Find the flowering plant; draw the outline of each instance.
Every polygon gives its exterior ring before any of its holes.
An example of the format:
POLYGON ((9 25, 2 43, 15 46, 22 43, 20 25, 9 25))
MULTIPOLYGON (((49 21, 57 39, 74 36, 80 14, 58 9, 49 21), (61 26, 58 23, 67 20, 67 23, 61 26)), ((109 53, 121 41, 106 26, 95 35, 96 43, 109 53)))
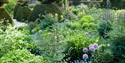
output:
POLYGON ((83 48, 83 52, 84 53, 82 57, 84 62, 92 62, 93 61, 93 57, 95 56, 93 54, 98 47, 98 44, 95 43, 94 44, 90 44, 88 48, 83 48), (91 54, 89 54, 89 51, 91 54), (88 49, 89 48, 89 49, 88 49))

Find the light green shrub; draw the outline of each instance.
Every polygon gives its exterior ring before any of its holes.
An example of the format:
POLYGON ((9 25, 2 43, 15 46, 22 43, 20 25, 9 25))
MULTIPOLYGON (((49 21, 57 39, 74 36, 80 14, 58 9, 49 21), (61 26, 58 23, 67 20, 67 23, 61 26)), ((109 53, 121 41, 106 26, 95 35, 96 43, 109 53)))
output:
POLYGON ((80 24, 93 22, 94 20, 94 18, 90 15, 85 15, 87 16, 83 16, 80 20, 80 24))
POLYGON ((27 48, 31 46, 28 46, 32 44, 28 43, 30 40, 30 36, 26 35, 20 31, 19 32, 16 28, 15 30, 15 27, 9 26, 8 25, 5 31, 4 31, 1 29, 0 28, 1 32, 0 37, 1 35, 0 40, 0 57, 1 57, 8 52, 12 50, 21 49, 27 49, 27 48))
POLYGON ((80 29, 81 28, 81 24, 78 22, 67 22, 66 25, 72 29, 80 29))
POLYGON ((14 50, 10 51, 6 54, 0 58, 0 63, 44 63, 44 60, 42 56, 36 56, 32 54, 25 49, 20 50, 18 49, 16 50, 14 50))

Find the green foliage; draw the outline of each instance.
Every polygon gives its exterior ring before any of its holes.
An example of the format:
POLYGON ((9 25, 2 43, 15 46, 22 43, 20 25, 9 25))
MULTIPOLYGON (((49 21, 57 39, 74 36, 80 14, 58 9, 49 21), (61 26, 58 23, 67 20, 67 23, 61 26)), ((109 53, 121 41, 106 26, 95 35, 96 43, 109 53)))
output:
MULTIPOLYGON (((0 22, 0 27, 1 31, 2 31, 6 30, 6 27, 11 24, 7 22, 9 22, 10 21, 3 19, 1 19, 0 22), (6 25, 3 23, 8 23, 6 25)), ((1 33, 2 33, 3 32, 1 32, 1 33)))
POLYGON ((16 50, 14 50, 10 51, 6 54, 0 58, 0 63, 44 63, 44 61, 42 57, 43 56, 36 56, 32 54, 25 49, 20 50, 18 49, 16 50))
POLYGON ((36 5, 31 14, 28 21, 30 22, 34 22, 39 16, 40 13, 42 17, 42 15, 48 15, 46 14, 52 13, 53 15, 58 14, 59 19, 60 19, 60 15, 62 15, 62 12, 58 6, 54 4, 38 4, 40 5, 36 5))
POLYGON ((43 57, 46 63, 59 63, 57 62, 62 63, 60 62, 65 63, 62 61, 64 56, 65 56, 63 52, 65 48, 64 46, 63 48, 63 45, 60 41, 59 43, 60 37, 59 39, 60 34, 59 36, 58 31, 55 27, 54 29, 53 27, 52 32, 48 32, 48 30, 44 30, 42 34, 39 35, 37 39, 33 39, 33 42, 36 47, 37 48, 43 53, 41 54, 43 57))
POLYGON ((112 54, 111 50, 109 49, 105 49, 104 52, 102 47, 97 50, 96 51, 94 54, 94 62, 92 63, 110 63, 111 62, 113 57, 112 54))
POLYGON ((7 26, 6 30, 5 31, 1 29, 0 30, 1 30, 0 37, 1 35, 0 40, 0 49, 1 47, 0 52, 0 57, 1 57, 8 52, 12 50, 21 49, 28 49, 26 48, 31 47, 29 46, 33 44, 28 43, 30 38, 30 36, 24 34, 20 31, 19 31, 13 27, 11 26, 7 26))
POLYGON ((30 31, 27 26, 21 26, 17 28, 19 29, 17 30, 21 30, 22 32, 23 33, 27 35, 31 34, 30 33, 30 31))
MULTIPOLYGON (((9 20, 9 23, 13 24, 13 21, 11 17, 5 8, 0 8, 0 20, 4 19, 3 20, 3 21, 6 20, 4 21, 9 20)), ((7 24, 5 21, 4 24, 7 24)))
POLYGON ((96 51, 94 53, 93 63, 110 63, 113 59, 113 52, 112 52, 108 42, 104 39, 100 39, 99 41, 100 45, 96 51))
POLYGON ((17 6, 20 8, 16 8, 15 11, 16 11, 15 13, 15 17, 14 15, 15 19, 17 19, 18 21, 27 22, 28 19, 31 13, 31 9, 27 8, 29 7, 23 6, 17 6), (16 10, 17 9, 17 11, 16 10))
POLYGON ((82 31, 78 30, 68 30, 67 33, 65 31, 66 35, 61 41, 62 43, 63 41, 63 45, 64 44, 66 49, 65 50, 65 54, 72 59, 69 60, 73 61, 71 60, 81 59, 82 54, 83 54, 82 50, 84 47, 88 47, 90 44, 97 43, 99 39, 99 38, 96 37, 90 34, 87 34, 82 31))
POLYGON ((94 20, 94 18, 90 15, 85 15, 87 16, 83 16, 80 20, 80 24, 93 22, 94 20))
POLYGON ((104 20, 100 20, 99 24, 98 25, 98 31, 100 36, 104 37, 105 33, 105 31, 104 33, 105 29, 107 34, 112 28, 111 27, 111 23, 109 22, 108 21, 106 25, 106 22, 104 20))
POLYGON ((33 27, 34 32, 38 32, 41 28, 37 26, 34 28, 33 27))
POLYGON ((67 22, 66 25, 72 29, 80 29, 81 28, 81 24, 78 22, 67 22))
POLYGON ((114 60, 113 63, 118 63, 124 62, 125 56, 124 58, 125 52, 124 54, 125 50, 125 47, 124 49, 125 43, 125 38, 124 40, 125 36, 125 33, 124 35, 125 31, 125 25, 124 27, 125 22, 120 22, 114 21, 112 24, 112 29, 108 34, 109 38, 110 36, 109 42, 110 40, 110 46, 111 46, 114 57, 113 60, 114 60), (114 62, 114 61, 115 61, 116 62, 114 62))
POLYGON ((58 18, 55 16, 51 14, 48 14, 41 17, 45 18, 41 21, 40 25, 43 29, 47 27, 47 26, 51 26, 53 24, 58 21, 58 18))
POLYGON ((44 4, 49 4, 55 2, 60 2, 62 0, 37 0, 44 4))
POLYGON ((13 14, 13 11, 16 4, 16 0, 10 0, 9 5, 8 3, 5 7, 7 11, 11 14, 13 14))
POLYGON ((78 9, 72 9, 72 12, 77 15, 78 14, 80 10, 78 9))
POLYGON ((90 28, 95 29, 97 28, 97 24, 93 23, 83 23, 82 26, 83 29, 92 29, 90 28))
POLYGON ((96 30, 97 28, 97 23, 92 16, 93 15, 85 15, 87 16, 82 16, 84 17, 80 18, 80 23, 83 29, 89 29, 96 30))
MULTIPOLYGON (((35 22, 31 22, 28 24, 28 28, 30 31, 34 30, 33 34, 34 33, 35 33, 42 29, 43 30, 47 28, 51 29, 54 24, 58 21, 58 16, 55 16, 51 14, 43 15, 39 14, 39 18, 37 18, 35 22)), ((57 15, 58 15, 58 14, 57 13, 57 15)))
POLYGON ((9 0, 1 0, 0 2, 3 3, 9 3, 9 0))

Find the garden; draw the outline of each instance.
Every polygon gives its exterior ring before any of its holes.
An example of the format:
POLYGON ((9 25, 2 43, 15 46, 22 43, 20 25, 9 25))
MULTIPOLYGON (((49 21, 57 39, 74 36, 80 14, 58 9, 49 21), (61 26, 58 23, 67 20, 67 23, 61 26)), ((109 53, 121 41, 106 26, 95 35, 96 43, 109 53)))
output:
POLYGON ((117 1, 118 0, 79 0, 76 6, 76 2, 72 2, 77 0, 0 0, 0 63, 125 63, 125 11, 124 7, 125 1, 121 0, 117 1))

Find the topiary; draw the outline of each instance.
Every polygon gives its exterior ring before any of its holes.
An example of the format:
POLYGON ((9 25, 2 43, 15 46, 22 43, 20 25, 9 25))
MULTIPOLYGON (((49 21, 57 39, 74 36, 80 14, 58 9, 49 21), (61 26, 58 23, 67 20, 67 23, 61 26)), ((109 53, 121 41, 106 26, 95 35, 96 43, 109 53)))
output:
POLYGON ((17 5, 26 6, 27 4, 30 0, 17 0, 17 5))
POLYGON ((2 7, 4 3, 9 3, 9 0, 0 0, 0 7, 2 7))
POLYGON ((11 17, 5 8, 0 8, 0 20, 3 19, 4 19, 4 24, 7 25, 5 24, 9 23, 13 24, 13 21, 11 17), (8 22, 5 22, 5 20, 8 20, 8 22))
POLYGON ((28 20, 29 17, 31 13, 31 9, 27 8, 29 7, 21 6, 17 6, 17 11, 15 10, 16 11, 15 14, 16 14, 15 17, 18 21, 23 21, 23 22, 27 20, 28 20), (18 9, 18 7, 19 7, 19 8, 18 9))
POLYGON ((0 3, 9 3, 9 0, 0 0, 0 3))
POLYGON ((37 0, 44 4, 50 4, 54 2, 60 2, 62 0, 37 0))
POLYGON ((52 15, 58 14, 58 16, 62 15, 62 12, 57 5, 53 4, 38 4, 40 5, 36 5, 34 9, 30 15, 29 19, 28 20, 30 23, 31 21, 34 22, 38 17, 39 19, 39 13, 41 15, 45 15, 50 13, 54 14, 52 15))

